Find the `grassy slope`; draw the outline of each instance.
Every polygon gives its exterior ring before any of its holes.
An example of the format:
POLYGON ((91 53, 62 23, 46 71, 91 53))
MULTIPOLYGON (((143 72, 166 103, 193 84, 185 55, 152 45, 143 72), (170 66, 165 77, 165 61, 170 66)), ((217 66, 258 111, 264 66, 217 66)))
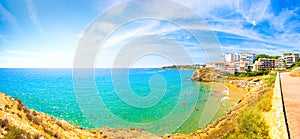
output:
POLYGON ((222 117, 213 122, 204 128, 188 135, 178 134, 174 135, 170 135, 166 137, 177 138, 268 138, 268 124, 264 118, 264 114, 271 110, 272 104, 273 84, 274 77, 265 79, 264 84, 260 87, 244 96, 241 100, 236 107, 235 107, 222 117))

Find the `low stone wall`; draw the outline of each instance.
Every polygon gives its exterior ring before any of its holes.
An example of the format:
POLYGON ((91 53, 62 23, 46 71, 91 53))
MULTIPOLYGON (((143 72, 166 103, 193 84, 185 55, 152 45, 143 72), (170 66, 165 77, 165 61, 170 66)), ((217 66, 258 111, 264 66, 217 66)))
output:
POLYGON ((281 92, 280 80, 279 73, 277 73, 277 76, 275 84, 274 92, 273 97, 271 114, 270 123, 270 134, 271 138, 278 139, 288 139, 288 135, 286 125, 284 116, 282 99, 281 92))

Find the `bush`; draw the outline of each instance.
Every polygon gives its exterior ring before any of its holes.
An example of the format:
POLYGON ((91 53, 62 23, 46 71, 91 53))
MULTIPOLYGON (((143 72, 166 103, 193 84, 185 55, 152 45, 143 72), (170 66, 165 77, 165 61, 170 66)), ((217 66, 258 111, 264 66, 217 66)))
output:
POLYGON ((274 77, 272 77, 267 79, 267 83, 270 85, 274 84, 276 80, 276 76, 274 77))
POLYGON ((252 107, 244 109, 240 112, 235 120, 235 131, 231 133, 226 137, 229 138, 249 138, 254 139, 269 138, 268 132, 269 134, 269 129, 263 117, 261 112, 257 109, 252 107))
POLYGON ((274 76, 276 76, 277 72, 275 71, 273 71, 269 73, 269 75, 274 76))
POLYGON ((250 72, 239 72, 235 73, 235 76, 241 77, 245 77, 258 76, 267 75, 271 72, 267 70, 266 71, 262 71, 250 72))
POLYGON ((30 122, 31 121, 33 120, 33 116, 29 113, 27 113, 26 116, 30 122))
POLYGON ((14 126, 10 126, 7 119, 4 120, 0 119, 0 123, 1 127, 6 129, 7 133, 5 134, 3 139, 16 139, 25 138, 29 138, 30 136, 27 132, 21 129, 17 128, 14 126))
POLYGON ((298 67, 300 67, 300 62, 295 62, 297 63, 293 63, 288 69, 292 70, 298 67))
POLYGON ((258 101, 256 107, 260 110, 264 112, 267 112, 271 110, 272 108, 272 101, 273 91, 270 91, 268 92, 261 97, 258 101))
POLYGON ((38 125, 40 125, 42 121, 39 117, 34 117, 32 121, 34 123, 38 125))
POLYGON ((36 111, 32 111, 32 115, 34 116, 38 116, 37 115, 36 111))
POLYGON ((4 120, 0 119, 0 126, 3 128, 7 126, 8 126, 8 120, 6 119, 4 120))

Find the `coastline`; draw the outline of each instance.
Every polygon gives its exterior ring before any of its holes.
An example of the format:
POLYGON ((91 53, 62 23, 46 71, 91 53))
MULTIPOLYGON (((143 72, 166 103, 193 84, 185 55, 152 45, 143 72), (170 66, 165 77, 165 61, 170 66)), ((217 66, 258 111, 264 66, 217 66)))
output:
POLYGON ((116 129, 105 127, 98 129, 87 130, 81 127, 72 125, 64 120, 59 120, 55 118, 44 113, 35 111, 24 106, 20 100, 13 98, 5 94, 0 92, 0 138, 51 138, 72 138, 76 139, 83 138, 116 138, 121 137, 132 138, 136 138, 136 137, 148 139, 149 138, 160 138, 160 137, 151 133, 144 131, 140 129, 133 128, 127 129, 116 129))
MULTIPOLYGON (((158 136, 154 134, 138 129, 133 128, 127 129, 116 129, 107 127, 99 128, 101 129, 88 130, 81 127, 72 125, 64 120, 59 120, 46 114, 39 112, 34 111, 36 110, 26 108, 19 99, 11 98, 11 97, 3 93, 0 93, 0 98, 1 102, 3 102, 0 106, 0 120, 8 119, 8 125, 15 126, 20 129, 24 131, 32 137, 36 137, 57 138, 57 137, 64 138, 105 138, 107 137, 112 138, 116 138, 122 135, 123 137, 126 132, 126 137, 151 138, 160 138, 163 136, 158 136), (34 118, 27 118, 32 117, 34 118)), ((228 87, 229 91, 230 91, 229 95, 234 95, 238 93, 238 89, 234 87, 228 87)), ((3 137, 4 128, 1 128, 1 132, 3 137)), ((180 134, 187 137, 189 134, 180 134)), ((172 134, 173 138, 177 134, 172 134)), ((198 132, 197 130, 191 134, 198 132)), ((167 135, 163 138, 168 137, 167 135)), ((230 101, 229 99, 225 101, 230 101)))
MULTIPOLYGON (((159 136, 140 129, 133 128, 125 129, 117 129, 105 127, 99 129, 87 130, 81 127, 72 125, 64 121, 58 120, 46 114, 32 110, 27 109, 22 103, 22 102, 17 99, 12 98, 5 94, 0 93, 0 99, 2 103, 0 105, 0 117, 2 121, 6 119, 9 126, 14 126, 22 130, 31 137, 42 136, 48 138, 55 138, 59 137, 64 138, 114 138, 121 137, 134 138, 132 137, 141 138, 199 138, 207 138, 212 137, 217 135, 220 136, 223 134, 228 133, 232 127, 227 127, 232 125, 232 119, 237 116, 240 111, 246 107, 262 93, 266 88, 259 87, 251 90, 253 91, 248 94, 247 90, 241 88, 227 82, 225 84, 229 92, 228 95, 224 95, 221 97, 230 97, 221 103, 226 105, 219 108, 224 109, 229 108, 227 112, 221 113, 222 116, 216 117, 206 126, 196 131, 189 134, 173 134, 165 136, 159 136), (228 128, 228 131, 224 130, 228 128)), ((1 128, 1 133, 3 137, 5 132, 5 125, 4 128, 1 128)))

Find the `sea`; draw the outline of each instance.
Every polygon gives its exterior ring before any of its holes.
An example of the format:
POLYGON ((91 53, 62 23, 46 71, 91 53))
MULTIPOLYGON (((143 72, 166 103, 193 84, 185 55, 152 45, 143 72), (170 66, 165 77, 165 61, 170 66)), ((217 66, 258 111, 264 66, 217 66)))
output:
MULTIPOLYGON (((113 69, 93 69, 93 73, 92 78, 85 78, 84 75, 74 75, 74 69, 16 69, 4 68, 0 70, 0 91, 13 97, 21 100, 26 107, 48 114, 56 118, 87 129, 93 129, 107 126, 115 128, 139 128, 157 134, 164 135, 174 133, 191 133, 206 125, 199 124, 205 110, 207 101, 211 95, 209 83, 203 83, 191 81, 190 78, 193 74, 193 70, 162 69, 151 68, 113 69), (92 84, 86 86, 86 82, 92 84)), ((207 120, 215 120, 217 117, 207 120)))

